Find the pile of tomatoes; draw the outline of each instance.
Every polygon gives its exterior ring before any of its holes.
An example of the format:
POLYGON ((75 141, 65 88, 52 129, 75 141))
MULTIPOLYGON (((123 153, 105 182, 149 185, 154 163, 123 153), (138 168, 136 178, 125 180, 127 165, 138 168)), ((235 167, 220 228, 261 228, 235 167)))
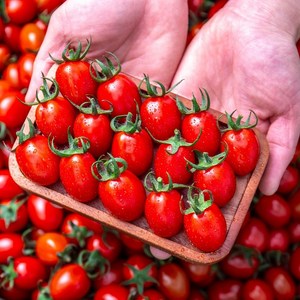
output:
MULTIPOLYGON (((212 265, 202 265, 181 260, 175 257, 162 261, 152 256, 147 245, 137 239, 114 230, 80 215, 53 204, 41 196, 26 193, 13 180, 8 169, 8 156, 17 134, 25 120, 30 108, 21 103, 29 83, 33 61, 47 29, 47 24, 38 17, 50 13, 64 1, 30 0, 6 0, 6 17, 0 20, 0 131, 3 144, 0 153, 0 298, 7 299, 120 299, 154 299, 190 300, 213 299, 293 299, 300 296, 300 192, 299 181, 300 159, 300 143, 282 179, 278 190, 273 196, 265 196, 257 192, 235 244, 229 255, 219 262, 212 265), (14 1, 19 3, 19 10, 13 5, 14 1)), ((65 187, 69 194, 85 203, 98 196, 98 184, 116 167, 125 168, 123 160, 114 161, 113 157, 119 157, 123 124, 138 125, 137 112, 143 113, 142 107, 133 102, 130 115, 121 110, 111 110, 111 103, 102 102, 101 110, 101 128, 110 125, 109 115, 116 120, 113 124, 116 132, 108 130, 100 141, 110 141, 108 145, 93 143, 93 135, 89 136, 89 142, 79 137, 88 135, 88 131, 83 132, 84 112, 77 112, 82 103, 76 90, 64 95, 74 103, 67 103, 70 113, 64 108, 64 128, 57 128, 57 135, 48 135, 47 124, 38 123, 37 112, 35 129, 43 132, 53 149, 49 152, 56 156, 62 153, 67 157, 65 144, 72 144, 74 149, 92 148, 94 157, 99 157, 111 147, 114 136, 119 136, 119 142, 115 145, 112 157, 93 161, 96 178, 92 176, 96 188, 75 190, 69 171, 65 176, 67 182, 65 187), (68 127, 76 118, 79 125, 68 132, 68 127), (88 195, 87 190, 94 190, 94 195, 88 195)), ((162 157, 155 174, 160 174, 161 181, 156 181, 152 173, 146 176, 150 195, 160 188, 165 189, 188 182, 180 182, 175 173, 164 178, 166 157, 162 157)), ((147 156, 137 158, 138 164, 125 160, 139 177, 150 167, 147 159, 153 155, 153 138, 141 153, 147 156)), ((53 178, 48 183, 38 169, 29 168, 34 179, 45 185, 62 180, 58 165, 53 178)), ((157 140, 167 140, 175 132, 173 127, 167 135, 162 130, 149 132, 157 140)), ((55 82, 45 78, 46 95, 55 98, 55 82), (54 87, 47 90, 49 83, 54 87)), ((55 76, 60 93, 64 94, 64 72, 55 76)), ((164 236, 175 234, 164 231, 170 228, 161 224, 151 229, 164 236)), ((92 71, 93 80, 84 85, 94 90, 95 79, 102 80, 92 71)), ((125 214, 117 217, 126 218, 135 211, 131 209, 125 214)), ((107 100, 107 92, 103 89, 100 94, 107 100)), ((196 134, 188 143, 192 143, 198 138, 196 134)), ((46 111, 36 109, 42 116, 46 111)), ((202 100, 207 103, 207 98, 202 90, 204 96, 202 100)), ((170 112, 168 107, 168 116, 177 115, 170 112)), ((108 207, 112 213, 120 212, 108 207)), ((47 107, 50 102, 39 105, 47 107)), ((93 108, 93 97, 89 105, 93 108)), ((218 154, 212 150, 211 156, 218 154)), ((134 94, 135 100, 140 98, 134 94)))

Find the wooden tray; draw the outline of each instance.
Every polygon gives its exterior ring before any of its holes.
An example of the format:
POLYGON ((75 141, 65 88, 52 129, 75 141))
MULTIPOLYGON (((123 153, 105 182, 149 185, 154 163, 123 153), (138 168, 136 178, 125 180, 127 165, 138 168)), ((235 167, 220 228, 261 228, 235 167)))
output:
MULTIPOLYGON (((212 264, 224 258, 230 251, 233 246, 239 231, 241 227, 262 175, 266 166, 269 154, 268 144, 264 136, 259 131, 255 129, 260 145, 261 152, 257 166, 251 175, 240 178, 237 178, 237 187, 236 192, 232 200, 222 210, 225 216, 227 224, 227 234, 226 239, 222 247, 216 251, 211 253, 204 253, 200 251, 188 241, 183 231, 174 237, 170 239, 163 238, 156 235, 149 230, 148 225, 144 217, 132 223, 128 223, 117 219, 108 213, 101 203, 98 198, 87 204, 79 202, 69 197, 60 182, 50 187, 44 187, 36 184, 25 177, 21 172, 16 161, 15 154, 12 152, 9 158, 9 168, 13 178, 25 191, 36 194, 49 200, 71 211, 77 212, 101 223, 138 238, 147 243, 182 259, 192 262, 206 264, 212 264)), ((28 113, 29 118, 34 121, 35 106, 28 113)), ((217 111, 209 110, 216 116, 221 115, 217 111)), ((140 79, 132 77, 136 84, 140 83, 140 79)), ((179 96, 182 101, 191 101, 179 96)), ((14 149, 18 144, 18 138, 14 145, 14 149)), ((24 130, 29 130, 27 125, 24 130)))

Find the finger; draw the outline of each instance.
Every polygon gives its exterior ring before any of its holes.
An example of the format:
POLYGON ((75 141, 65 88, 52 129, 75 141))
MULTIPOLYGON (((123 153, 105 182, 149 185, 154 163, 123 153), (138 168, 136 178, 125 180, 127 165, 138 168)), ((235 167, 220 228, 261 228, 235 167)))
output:
POLYGON ((299 129, 297 123, 298 118, 291 119, 291 122, 284 118, 280 118, 275 121, 271 124, 270 128, 266 136, 269 144, 269 149, 270 153, 268 163, 260 183, 259 188, 262 193, 266 195, 270 195, 274 194, 277 190, 281 179, 294 154, 296 147, 297 142, 299 138, 299 129))
POLYGON ((166 260, 170 258, 171 256, 172 255, 155 247, 151 246, 149 248, 152 255, 156 258, 160 260, 166 260))

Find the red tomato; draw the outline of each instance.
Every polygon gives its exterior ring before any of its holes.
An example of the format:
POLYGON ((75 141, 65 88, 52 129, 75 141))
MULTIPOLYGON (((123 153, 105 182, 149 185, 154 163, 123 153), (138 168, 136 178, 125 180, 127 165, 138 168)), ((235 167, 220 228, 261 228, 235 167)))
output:
POLYGON ((42 102, 38 104, 35 113, 36 123, 40 131, 47 137, 51 136, 54 140, 56 144, 61 144, 59 145, 67 144, 68 140, 68 128, 72 128, 74 122, 76 117, 76 111, 69 101, 62 97, 58 96, 57 97, 53 96, 55 97, 45 101, 41 100, 42 102), (65 117, 61 118, 62 114, 65 117))
POLYGON ((5 0, 5 5, 6 13, 8 18, 11 23, 19 24, 19 25, 27 23, 33 19, 37 16, 37 5, 35 0, 7 0, 6 2, 5 0))
POLYGON ((62 4, 65 0, 36 0, 39 13, 45 12, 49 14, 51 13, 62 4))
POLYGON ((259 158, 260 152, 260 147, 259 142, 255 133, 252 128, 256 125, 248 125, 247 121, 246 125, 236 125, 241 121, 241 116, 238 117, 236 123, 232 120, 232 114, 230 115, 227 114, 228 122, 229 126, 223 134, 221 138, 221 152, 228 148, 228 154, 226 158, 227 162, 231 165, 235 173, 240 176, 244 176, 251 173, 255 168, 257 164, 259 158))
POLYGON ((87 239, 86 248, 88 251, 98 250, 101 255, 102 256, 111 262, 116 261, 120 255, 122 248, 122 243, 115 233, 108 231, 104 231, 101 235, 99 234, 94 234, 90 237, 87 239))
POLYGON ((43 29, 39 28, 37 24, 33 23, 26 23, 22 28, 20 34, 20 45, 22 52, 26 53, 27 52, 33 53, 37 53, 43 41, 45 36, 45 32, 43 29))
POLYGON ((159 267, 158 272, 158 282, 159 284, 158 289, 164 294, 167 299, 178 300, 184 300, 188 299, 190 293, 191 285, 187 274, 185 270, 179 264, 170 262, 159 267))
POLYGON ((96 292, 93 299, 96 300, 109 300, 107 299, 114 300, 127 300, 129 296, 129 289, 128 289, 120 284, 112 284, 102 287, 96 291, 96 292))
POLYGON ((291 216, 293 220, 299 220, 300 222, 300 188, 288 198, 288 203, 290 207, 291 211, 291 216))
POLYGON ((24 230, 28 223, 29 218, 28 217, 28 212, 26 202, 24 202, 24 199, 13 199, 9 200, 11 199, 1 200, 0 203, 0 232, 16 232, 24 230))
POLYGON ((300 241, 300 221, 293 221, 289 223, 288 227, 288 231, 290 239, 290 243, 299 243, 300 241))
POLYGON ((1 170, 0 171, 0 199, 3 200, 7 199, 11 199, 18 195, 23 193, 24 192, 20 186, 15 182, 10 173, 9 169, 3 169, 1 170))
POLYGON ((247 300, 273 300, 274 298, 274 294, 269 284, 262 280, 263 279, 256 278, 252 278, 247 280, 242 288, 242 299, 247 300))
POLYGON ((182 184, 187 184, 192 178, 192 174, 189 167, 189 163, 195 164, 196 159, 191 144, 182 139, 179 131, 175 130, 174 135, 164 142, 158 146, 158 148, 154 156, 153 166, 156 177, 161 177, 165 183, 169 182, 169 176, 173 183, 182 184))
POLYGON ((35 251, 36 255, 43 263, 44 264, 48 266, 54 266, 58 263, 59 259, 60 258, 56 255, 61 252, 65 249, 68 244, 68 240, 67 239, 63 234, 56 232, 47 232, 42 235, 37 239, 35 247, 35 251))
POLYGON ((181 193, 174 189, 167 191, 153 191, 148 194, 146 199, 145 206, 145 217, 150 228, 157 235, 162 237, 169 238, 177 234, 182 228, 183 223, 182 204, 182 198, 181 193))
POLYGON ((207 153, 205 153, 198 158, 198 163, 199 164, 195 165, 193 176, 194 185, 201 190, 210 190, 212 194, 214 203, 220 207, 225 206, 233 197, 235 193, 236 189, 236 177, 232 168, 230 164, 225 160, 219 160, 217 158, 224 154, 221 153, 211 158, 205 158, 207 153), (208 161, 212 162, 216 159, 216 163, 207 163, 208 161), (202 168, 203 161, 207 165, 202 168))
POLYGON ((197 141, 193 146, 193 149, 202 152, 207 152, 211 156, 216 155, 218 151, 220 146, 221 134, 216 117, 209 111, 210 104, 210 100, 209 96, 206 91, 200 90, 202 101, 201 106, 197 101, 194 95, 192 99, 192 108, 187 108, 184 103, 177 99, 177 104, 183 116, 181 127, 182 136, 190 143, 197 141))
POLYGON ((22 88, 28 88, 31 78, 33 70, 33 66, 35 58, 36 58, 36 55, 37 54, 29 52, 31 53, 24 53, 21 55, 20 56, 18 62, 19 73, 19 77, 20 83, 22 88))
POLYGON ((130 235, 123 232, 119 232, 120 239, 121 239, 124 245, 127 252, 132 253, 140 253, 144 251, 144 242, 139 239, 135 237, 130 235))
POLYGON ((6 300, 17 300, 15 299, 22 300, 28 300, 30 297, 31 291, 18 288, 17 286, 14 286, 10 289, 8 289, 0 288, 0 297, 6 300))
POLYGON ((177 106, 176 101, 169 93, 173 87, 168 90, 160 83, 156 82, 161 87, 161 92, 158 92, 156 88, 150 84, 150 80, 148 76, 145 76, 142 82, 145 81, 147 88, 146 92, 139 87, 139 91, 142 97, 146 98, 140 109, 140 113, 142 122, 142 126, 147 129, 156 140, 166 140, 174 135, 175 129, 180 130, 181 124, 181 114, 177 106))
POLYGON ((288 224, 290 220, 291 214, 291 210, 289 205, 287 201, 283 197, 278 194, 274 194, 272 195, 262 195, 259 199, 254 208, 256 213, 265 223, 269 225, 273 228, 280 228, 288 224))
POLYGON ((9 59, 11 56, 11 52, 8 46, 4 44, 0 44, 0 72, 2 72, 6 67, 9 63, 9 59))
POLYGON ((144 288, 147 288, 155 286, 157 281, 158 271, 155 261, 145 255, 141 254, 131 255, 124 263, 123 266, 123 276, 125 280, 125 283, 131 287, 136 287, 139 294, 143 294, 144 288))
POLYGON ((293 191, 297 186, 299 184, 300 178, 299 172, 297 168, 291 165, 289 165, 286 169, 281 179, 277 192, 283 194, 287 194, 293 191))
POLYGON ((291 254, 289 262, 289 269, 291 273, 296 279, 296 280, 300 280, 300 245, 293 250, 292 249, 291 254))
POLYGON ((242 287, 242 282, 236 279, 227 278, 229 279, 224 279, 217 281, 214 282, 209 286, 208 291, 208 298, 211 300, 221 300, 226 299, 235 300, 239 300, 241 299, 242 287))
POLYGON ((44 136, 37 134, 36 135, 28 139, 24 142, 18 145, 16 149, 16 159, 22 173, 28 178, 34 182, 44 186, 48 186, 56 183, 59 179, 59 166, 60 158, 50 150, 48 143, 48 139, 44 136))
POLYGON ((267 227, 265 223, 259 219, 255 217, 250 217, 248 221, 243 227, 239 233, 237 239, 236 243, 242 245, 246 247, 253 248, 262 253, 267 250, 268 242, 269 232, 267 227))
POLYGON ((11 129, 17 128, 21 126, 23 124, 28 113, 30 108, 26 105, 21 102, 24 101, 24 96, 21 92, 16 90, 17 91, 11 91, 6 93, 0 100, 0 122, 1 122, 5 123, 8 128, 11 129))
POLYGON ((0 79, 0 98, 2 98, 7 92, 12 90, 13 88, 11 84, 7 79, 3 78, 4 79, 0 79))
POLYGON ((32 256, 21 256, 15 258, 3 271, 6 276, 6 280, 13 280, 13 284, 17 287, 26 290, 31 290, 36 289, 39 282, 47 279, 48 275, 45 265, 37 258, 32 256), (12 271, 17 276, 12 276, 12 271))
MULTIPOLYGON (((6 81, 7 81, 12 88, 6 91, 10 91, 13 89, 18 89, 20 90, 22 88, 20 78, 19 70, 19 66, 18 62, 11 62, 4 70, 2 74, 2 79, 6 81)), ((1 99, 4 95, 4 92, 3 94, 1 90, 1 99)))
MULTIPOLYGON (((20 38, 21 26, 8 22, 10 23, 5 24, 4 33, 4 40, 5 44, 9 46, 9 47, 13 53, 18 53, 21 51, 20 44, 20 38)), ((19 0, 15 0, 17 1, 19 0)))
POLYGON ((38 228, 46 232, 51 231, 56 231, 61 225, 63 221, 64 215, 64 209, 58 206, 53 204, 49 201, 44 198, 34 194, 29 194, 27 201, 27 207, 30 220, 33 225, 38 228))
POLYGON ((273 266, 265 270, 264 277, 264 279, 271 287, 274 293, 275 297, 275 299, 281 300, 285 299, 286 300, 290 300, 295 299, 296 291, 296 286, 291 274, 287 272, 287 270, 280 266, 273 266))
POLYGON ((88 292, 91 286, 91 282, 88 276, 86 271, 78 264, 72 263, 63 266, 56 271, 51 278, 49 285, 50 294, 53 300, 64 300, 68 299, 77 300, 83 299, 88 292))
POLYGON ((276 229, 271 229, 269 233, 269 238, 267 250, 270 251, 278 251, 285 252, 288 250, 290 243, 290 239, 288 231, 287 232, 286 228, 280 228, 276 229))
POLYGON ((10 257, 15 258, 22 256, 25 245, 21 234, 15 233, 0 233, 0 264, 5 264, 8 262, 8 258, 10 257))

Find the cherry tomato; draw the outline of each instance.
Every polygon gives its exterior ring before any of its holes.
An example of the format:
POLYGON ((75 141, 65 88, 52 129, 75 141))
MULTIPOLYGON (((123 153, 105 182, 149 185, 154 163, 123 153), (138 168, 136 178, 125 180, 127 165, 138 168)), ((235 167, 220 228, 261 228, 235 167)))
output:
POLYGON ((15 182, 10 173, 9 169, 3 169, 1 170, 0 171, 0 199, 3 200, 7 199, 11 199, 18 195, 23 193, 24 192, 20 186, 15 182))
POLYGON ((179 264, 170 262, 159 267, 158 272, 158 280, 159 284, 158 289, 164 294, 167 299, 178 300, 183 300, 188 299, 191 287, 190 281, 186 272, 179 264))
POLYGON ((7 16, 10 22, 21 25, 27 23, 33 19, 37 14, 37 4, 35 0, 8 0, 6 1, 5 2, 5 7, 7 16))
POLYGON ((120 239, 121 239, 125 247, 126 251, 130 254, 143 252, 144 246, 144 242, 139 239, 135 237, 130 235, 123 232, 119 232, 120 239))
POLYGON ((22 52, 26 52, 37 53, 43 41, 45 36, 45 32, 43 29, 39 28, 37 24, 33 23, 26 23, 22 28, 20 34, 20 44, 22 52))
POLYGON ((4 40, 5 44, 9 46, 9 47, 13 53, 18 53, 21 51, 20 42, 20 38, 21 26, 8 22, 10 23, 5 24, 4 33, 4 40))
POLYGON ((280 195, 276 193, 272 195, 262 195, 259 199, 254 208, 256 213, 265 223, 269 225, 273 228, 280 228, 288 224, 290 220, 291 214, 291 210, 289 205, 287 201, 280 195))
POLYGON ((291 243, 299 243, 300 241, 300 221, 293 221, 288 224, 288 229, 287 229, 289 234, 290 242, 291 243))
POLYGON ((9 59, 11 56, 11 52, 8 46, 4 44, 0 44, 0 72, 2 72, 6 67, 9 63, 9 59))
POLYGON ((287 299, 285 300, 292 299, 290 300, 295 299, 296 291, 296 286, 291 274, 283 267, 279 266, 273 266, 265 270, 264 277, 264 279, 271 287, 274 293, 275 297, 275 299, 287 299))
POLYGON ((0 288, 0 297, 6 300, 17 300, 15 299, 22 300, 26 300, 30 299, 30 297, 31 291, 22 289, 17 287, 18 286, 14 286, 10 289, 8 289, 0 288))
POLYGON ((291 209, 291 216, 293 220, 300 220, 300 188, 288 198, 288 203, 291 209))
POLYGON ((114 300, 127 300, 129 296, 129 289, 128 289, 120 284, 109 284, 111 285, 104 286, 97 290, 95 294, 93 299, 96 300, 105 300, 109 299, 114 300))
POLYGON ((47 232, 42 235, 37 239, 35 247, 35 252, 37 257, 46 265, 50 266, 54 266, 58 263, 59 259, 57 255, 58 253, 63 251, 66 247, 68 245, 68 241, 66 237, 62 234, 57 232, 47 232))
POLYGON ((281 179, 277 192, 281 194, 287 194, 291 192, 296 188, 299 183, 300 177, 299 172, 297 168, 291 165, 289 165, 286 169, 281 179))
POLYGON ((209 287, 208 290, 208 296, 210 300, 219 300, 224 299, 239 300, 241 299, 242 287, 242 283, 240 280, 229 278, 225 279, 213 282, 209 287))
MULTIPOLYGON (((11 87, 11 89, 7 89, 6 91, 10 91, 10 90, 14 89, 18 89, 20 90, 22 88, 20 78, 19 70, 19 66, 18 62, 12 62, 7 65, 7 66, 3 71, 2 75, 2 79, 6 81, 11 87)), ((3 90, 0 95, 1 95, 1 99, 5 93, 6 92, 3 90)))
POLYGON ((122 248, 122 243, 115 233, 108 231, 104 231, 101 235, 99 234, 93 234, 92 236, 87 239, 86 248, 88 251, 98 250, 100 254, 111 262, 115 261, 120 255, 122 248))
POLYGON ((31 78, 33 70, 33 66, 35 58, 36 58, 36 55, 37 54, 29 52, 31 53, 24 53, 21 55, 20 56, 18 62, 19 73, 19 77, 20 83, 22 88, 28 88, 31 78))
POLYGON ((246 247, 253 248, 257 250, 262 253, 267 250, 268 243, 269 231, 265 223, 259 219, 255 217, 252 216, 244 226, 239 233, 236 242, 246 247))
POLYGON ((21 102, 24 101, 24 96, 21 92, 16 90, 17 91, 11 91, 6 93, 0 100, 0 122, 1 122, 5 123, 8 128, 11 129, 17 128, 21 126, 23 124, 28 113, 30 108, 26 105, 21 102))
POLYGON ((288 250, 290 243, 290 237, 288 231, 287 232, 286 228, 279 228, 277 229, 271 229, 269 232, 269 238, 267 250, 270 251, 280 251, 284 253, 285 252, 288 250))
POLYGON ((46 232, 51 231, 55 231, 60 228, 64 218, 64 210, 60 207, 51 203, 51 202, 44 198, 34 194, 29 194, 27 201, 27 207, 30 220, 33 225, 38 228, 46 232))
POLYGON ((17 233, 0 233, 0 264, 6 264, 9 257, 16 258, 22 256, 25 245, 21 234, 17 233))
POLYGON ((51 13, 62 4, 65 0, 36 0, 39 13, 45 13, 45 12, 49 14, 51 13))
POLYGON ((259 278, 251 278, 247 280, 242 288, 242 299, 247 300, 272 300, 274 299, 274 295, 273 291, 268 283, 259 278))
POLYGON ((52 276, 49 284, 49 288, 51 296, 53 300, 64 300, 68 299, 77 300, 83 299, 88 292, 91 286, 91 282, 86 272, 83 267, 78 264, 74 263, 69 264, 65 265, 58 269, 52 276))

